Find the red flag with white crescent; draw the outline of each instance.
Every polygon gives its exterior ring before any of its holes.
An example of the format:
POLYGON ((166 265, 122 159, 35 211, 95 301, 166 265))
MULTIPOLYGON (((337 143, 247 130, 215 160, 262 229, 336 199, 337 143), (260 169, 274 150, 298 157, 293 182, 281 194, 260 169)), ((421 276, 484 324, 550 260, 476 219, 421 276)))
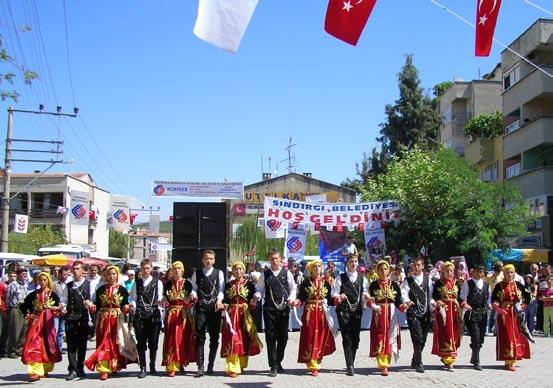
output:
POLYGON ((477 0, 476 27, 475 52, 475 56, 488 56, 491 50, 495 28, 501 4, 501 0, 477 0))
POLYGON ((355 46, 359 40, 360 36, 377 0, 329 0, 325 22, 325 31, 331 35, 345 42, 355 46))

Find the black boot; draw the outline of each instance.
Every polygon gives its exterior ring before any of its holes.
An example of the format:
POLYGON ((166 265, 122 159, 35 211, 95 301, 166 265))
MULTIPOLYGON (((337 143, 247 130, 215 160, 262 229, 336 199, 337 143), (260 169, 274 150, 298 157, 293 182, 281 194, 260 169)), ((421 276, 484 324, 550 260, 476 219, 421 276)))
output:
POLYGON ((195 373, 195 377, 203 377, 204 375, 204 346, 199 346, 201 347, 197 347, 197 360, 198 370, 196 374, 195 373))
POLYGON ((213 375, 214 371, 213 372, 214 363, 217 353, 217 347, 214 347, 210 346, 208 363, 207 370, 206 374, 211 375, 213 375))
POLYGON ((343 346, 344 350, 344 354, 346 363, 346 373, 349 377, 354 375, 353 364, 353 356, 352 352, 351 345, 345 345, 343 346))
POLYGON ((149 354, 150 358, 149 359, 149 367, 150 375, 157 375, 156 367, 156 363, 157 349, 150 349, 149 354))
POLYGON ((482 369, 481 364, 480 366, 479 353, 480 349, 478 348, 472 348, 472 354, 470 362, 473 364, 473 368, 476 370, 477 370, 481 371, 482 369))
POLYGON ((138 354, 139 361, 140 371, 138 375, 138 378, 142 379, 142 378, 146 377, 146 358, 145 351, 140 351, 138 354))
POLYGON ((418 344, 413 346, 414 350, 413 358, 412 361, 412 365, 418 373, 423 373, 425 372, 424 368, 422 364, 422 354, 423 346, 422 346, 418 344))

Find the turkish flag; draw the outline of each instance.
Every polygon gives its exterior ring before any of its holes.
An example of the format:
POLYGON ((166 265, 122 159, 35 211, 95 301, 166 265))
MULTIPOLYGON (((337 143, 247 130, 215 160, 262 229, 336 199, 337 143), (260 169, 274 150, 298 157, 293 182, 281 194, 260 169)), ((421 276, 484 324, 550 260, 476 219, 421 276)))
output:
POLYGON ((491 50, 494 32, 501 4, 501 0, 477 0, 476 28, 475 51, 475 56, 488 56, 491 50))
POLYGON ((355 46, 359 40, 360 36, 377 0, 329 0, 325 22, 325 31, 331 35, 345 42, 355 46))

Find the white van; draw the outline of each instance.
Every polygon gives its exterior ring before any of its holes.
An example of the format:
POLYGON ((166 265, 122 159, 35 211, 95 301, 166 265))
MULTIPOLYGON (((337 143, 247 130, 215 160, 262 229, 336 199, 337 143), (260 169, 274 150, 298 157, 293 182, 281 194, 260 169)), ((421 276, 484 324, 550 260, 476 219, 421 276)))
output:
POLYGON ((37 255, 40 256, 45 256, 55 254, 63 254, 66 256, 71 257, 77 259, 87 258, 91 256, 90 252, 83 247, 79 245, 56 245, 52 247, 43 247, 38 250, 37 255))
POLYGON ((0 252, 0 276, 4 277, 6 273, 8 265, 13 262, 21 263, 27 267, 29 267, 32 263, 33 258, 34 259, 38 257, 34 255, 28 255, 16 253, 10 253, 0 252))

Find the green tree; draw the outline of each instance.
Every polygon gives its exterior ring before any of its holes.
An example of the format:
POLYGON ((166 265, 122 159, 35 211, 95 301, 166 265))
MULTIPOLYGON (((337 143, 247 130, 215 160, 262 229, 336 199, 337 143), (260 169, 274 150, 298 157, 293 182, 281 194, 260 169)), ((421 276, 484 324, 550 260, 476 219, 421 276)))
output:
POLYGON ((397 200, 401 207, 401 220, 397 226, 392 225, 387 231, 388 246, 404 249, 413 254, 417 253, 421 242, 430 249, 430 254, 434 259, 448 257, 459 254, 467 254, 472 261, 482 262, 491 250, 501 246, 506 237, 526 234, 526 226, 531 220, 527 205, 516 188, 508 183, 493 184, 481 181, 466 160, 457 156, 453 151, 441 148, 436 151, 425 151, 415 148, 392 160, 386 173, 370 180, 363 190, 362 197, 363 201, 385 200, 397 200))
MULTIPOLYGON (((413 65, 413 55, 407 55, 405 63, 398 75, 399 98, 393 104, 387 104, 385 108, 386 120, 380 124, 380 135, 376 140, 380 143, 380 147, 373 147, 370 157, 364 152, 362 161, 356 165, 356 172, 357 178, 343 180, 342 185, 358 191, 371 179, 380 174, 385 172, 390 161, 395 157, 400 157, 403 149, 411 149, 416 146, 423 150, 434 150, 438 145, 439 129, 441 124, 441 120, 436 110, 437 100, 432 98, 423 91, 417 68, 413 65)), ((446 87, 446 83, 437 89, 441 90, 446 87)))
POLYGON ((433 94, 439 99, 447 90, 452 87, 454 83, 451 81, 445 81, 434 86, 433 89, 433 94))
POLYGON ((129 238, 128 234, 116 231, 113 229, 109 229, 109 256, 114 257, 123 258, 127 258, 128 256, 129 242, 129 238))
POLYGON ((491 114, 482 114, 471 119, 467 123, 464 127, 464 135, 473 139, 471 140, 482 139, 490 139, 502 135, 503 131, 503 114, 498 111, 491 114))
MULTIPOLYGON (((245 257, 246 253, 250 252, 253 246, 256 245, 256 260, 261 261, 267 260, 267 254, 270 249, 278 249, 283 255, 284 238, 276 239, 266 239, 263 228, 257 227, 257 218, 253 216, 244 217, 243 223, 237 229, 235 235, 230 242, 231 249, 238 257, 245 257)), ((308 234, 306 242, 306 246, 305 255, 318 255, 319 247, 319 242, 318 235, 314 235, 308 234)))
POLYGON ((381 142, 389 157, 400 156, 402 148, 411 149, 416 146, 424 150, 435 149, 438 143, 437 141, 441 122, 433 101, 423 90, 417 69, 413 64, 413 55, 407 55, 405 64, 398 75, 399 98, 394 105, 389 104, 385 106, 386 121, 380 125, 380 136, 377 140, 381 142))
MULTIPOLYGON (((26 85, 30 85, 34 79, 38 79, 38 75, 35 71, 27 69, 24 65, 18 63, 16 59, 9 55, 4 45, 3 37, 0 33, 0 62, 4 64, 0 73, 0 97, 2 101, 10 99, 16 102, 20 94, 16 90, 12 88, 14 84, 14 79, 16 75, 14 71, 18 72, 23 76, 23 80, 26 85), (5 83, 9 84, 7 87, 5 83)), ((30 27, 26 26, 20 31, 31 31, 30 27)))
POLYGON ((36 254, 39 248, 59 244, 64 244, 66 241, 64 234, 60 229, 50 225, 30 225, 27 234, 14 233, 10 233, 9 238, 9 246, 8 248, 9 252, 27 254, 36 254))

